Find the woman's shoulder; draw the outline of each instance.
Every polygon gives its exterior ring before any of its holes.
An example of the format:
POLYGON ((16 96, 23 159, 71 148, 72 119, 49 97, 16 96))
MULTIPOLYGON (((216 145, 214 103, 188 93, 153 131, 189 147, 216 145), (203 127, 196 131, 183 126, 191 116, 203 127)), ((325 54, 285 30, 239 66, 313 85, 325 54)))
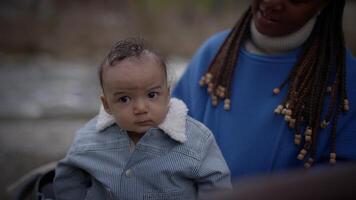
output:
POLYGON ((221 31, 214 34, 209 37, 206 42, 209 43, 220 42, 224 41, 224 40, 228 35, 230 33, 231 29, 228 29, 221 31))
POLYGON ((225 30, 217 33, 211 36, 207 39, 205 41, 200 47, 193 58, 193 62, 195 60, 202 60, 204 64, 202 65, 205 66, 207 65, 204 65, 209 63, 212 58, 216 53, 220 47, 223 43, 225 39, 228 35, 229 34, 229 30, 225 30))
POLYGON ((207 39, 203 44, 203 48, 217 48, 221 46, 225 39, 228 35, 230 31, 230 29, 226 29, 228 30, 221 31, 214 34, 207 39))

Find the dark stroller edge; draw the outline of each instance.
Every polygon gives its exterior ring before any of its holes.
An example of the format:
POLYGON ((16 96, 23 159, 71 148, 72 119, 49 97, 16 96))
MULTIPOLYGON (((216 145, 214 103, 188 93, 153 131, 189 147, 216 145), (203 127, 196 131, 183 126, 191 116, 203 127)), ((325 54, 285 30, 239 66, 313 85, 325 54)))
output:
POLYGON ((57 164, 57 161, 54 161, 41 166, 32 170, 20 178, 14 183, 7 187, 7 192, 10 196, 12 200, 46 200, 55 199, 52 187, 52 184, 55 173, 55 168, 57 164))

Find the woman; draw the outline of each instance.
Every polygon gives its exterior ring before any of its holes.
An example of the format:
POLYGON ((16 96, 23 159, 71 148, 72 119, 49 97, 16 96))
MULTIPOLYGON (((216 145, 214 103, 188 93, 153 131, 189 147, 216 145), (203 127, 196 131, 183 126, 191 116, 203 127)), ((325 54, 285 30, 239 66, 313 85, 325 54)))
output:
POLYGON ((213 132, 232 172, 233 178, 301 166, 308 168, 316 164, 328 162, 335 165, 336 161, 356 160, 356 60, 345 47, 342 26, 342 19, 345 0, 254 0, 249 8, 231 30, 219 33, 211 37, 197 52, 175 89, 173 95, 185 101, 190 111, 190 115, 206 124, 213 132))

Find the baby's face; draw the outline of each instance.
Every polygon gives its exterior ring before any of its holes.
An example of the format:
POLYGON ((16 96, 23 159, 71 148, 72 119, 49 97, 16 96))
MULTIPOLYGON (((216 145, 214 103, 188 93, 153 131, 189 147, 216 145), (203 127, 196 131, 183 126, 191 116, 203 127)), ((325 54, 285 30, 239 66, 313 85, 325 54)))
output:
POLYGON ((103 74, 103 84, 104 94, 102 97, 102 101, 107 112, 113 115, 118 125, 125 130, 129 132, 143 134, 150 128, 158 125, 164 120, 167 113, 170 95, 169 89, 167 84, 166 75, 163 67, 159 61, 151 54, 144 54, 139 58, 129 58, 115 64, 115 66, 107 67, 103 74))

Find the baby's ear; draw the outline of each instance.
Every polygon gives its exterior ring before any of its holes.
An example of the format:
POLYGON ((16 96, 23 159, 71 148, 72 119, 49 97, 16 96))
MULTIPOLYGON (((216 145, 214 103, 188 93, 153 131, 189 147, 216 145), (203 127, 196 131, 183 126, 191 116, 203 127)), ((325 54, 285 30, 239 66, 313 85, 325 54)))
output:
POLYGON ((100 98, 103 106, 105 110, 108 114, 112 114, 111 110, 108 103, 107 98, 103 95, 101 95, 100 98))

